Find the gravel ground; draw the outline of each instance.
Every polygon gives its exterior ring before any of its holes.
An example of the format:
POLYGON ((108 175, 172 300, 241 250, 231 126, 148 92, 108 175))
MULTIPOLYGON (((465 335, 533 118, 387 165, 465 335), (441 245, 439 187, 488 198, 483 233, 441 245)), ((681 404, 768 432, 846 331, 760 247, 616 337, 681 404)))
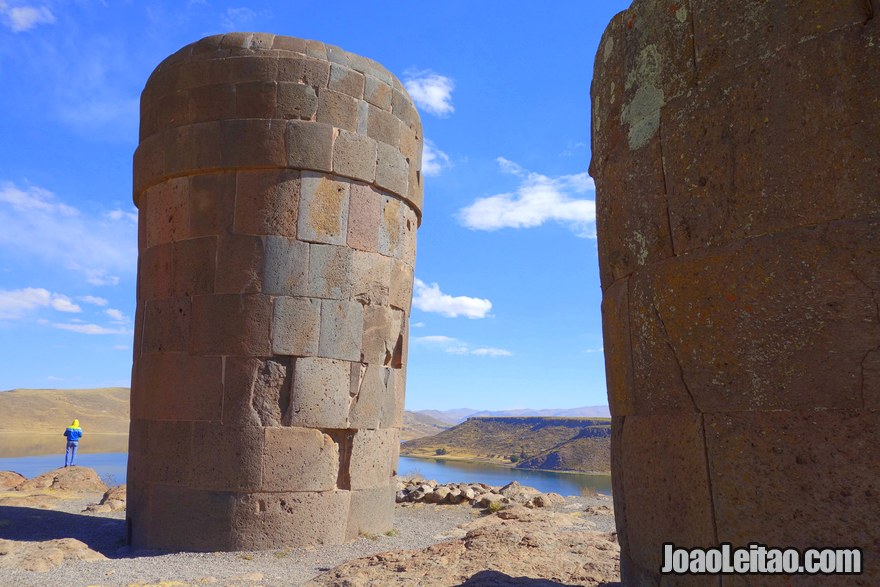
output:
MULTIPOLYGON (((167 554, 132 551, 124 545, 124 511, 105 514, 79 514, 87 503, 95 503, 97 498, 65 500, 58 511, 30 508, 0 507, 0 538, 15 540, 43 540, 68 537, 77 538, 109 558, 105 562, 67 562, 45 574, 0 568, 0 587, 52 587, 156 585, 167 587, 186 585, 215 585, 250 587, 298 586, 346 561, 386 551, 420 549, 452 537, 456 527, 481 515, 481 510, 464 505, 397 504, 395 523, 398 536, 378 536, 374 539, 362 538, 348 544, 314 548, 256 552, 214 553, 181 553, 167 554)), ((612 506, 609 496, 569 497, 565 504, 552 508, 561 511, 582 511, 588 507, 612 506)), ((590 516, 598 531, 614 531, 613 515, 590 516)))

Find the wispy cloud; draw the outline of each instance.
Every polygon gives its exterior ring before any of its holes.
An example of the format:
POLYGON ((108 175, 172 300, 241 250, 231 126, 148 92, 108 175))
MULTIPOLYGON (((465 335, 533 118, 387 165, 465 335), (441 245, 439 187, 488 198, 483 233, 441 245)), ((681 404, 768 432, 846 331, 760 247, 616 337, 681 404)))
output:
POLYGON ((584 351, 589 354, 592 353, 603 353, 604 351, 604 347, 600 347, 596 348, 589 348, 584 351))
POLYGON ((473 347, 468 343, 452 337, 440 335, 431 335, 429 336, 414 337, 410 340, 414 343, 428 346, 441 350, 446 353, 458 355, 467 355, 493 357, 499 357, 512 356, 512 352, 505 349, 490 347, 473 347))
POLYGON ((521 181, 514 193, 504 193, 477 199, 470 205, 460 210, 458 216, 462 225, 473 230, 493 231, 503 228, 526 228, 535 227, 551 221, 562 223, 573 229, 579 237, 595 238, 595 201, 590 199, 576 199, 574 195, 595 192, 595 185, 587 173, 551 177, 529 171, 512 161, 500 157, 496 159, 502 172, 518 177, 521 181))
POLYGON ((119 283, 119 274, 131 274, 136 270, 137 248, 136 226, 125 213, 117 219, 100 214, 88 214, 64 203, 50 191, 36 186, 19 187, 12 182, 0 183, 0 250, 12 252, 17 258, 33 258, 79 272, 87 282, 96 285, 114 285, 119 283))
POLYGON ((109 301, 103 298, 94 296, 82 296, 77 299, 85 303, 102 307, 109 305, 109 301))
POLYGON ((59 312, 72 313, 78 313, 82 311, 78 305, 72 302, 70 298, 64 295, 51 292, 43 288, 35 288, 29 287, 16 290, 0 290, 0 320, 15 320, 23 317, 30 311, 42 308, 51 308, 59 312))
POLYGON ((413 306, 422 311, 436 313, 449 317, 465 316, 471 319, 478 319, 487 317, 492 307, 491 300, 465 296, 453 296, 442 292, 437 283, 427 284, 419 279, 415 279, 414 286, 413 306))
POLYGON ((251 25, 255 23, 264 13, 258 12, 246 7, 231 7, 226 9, 221 18, 221 24, 224 29, 228 31, 242 31, 252 29, 251 25))
POLYGON ((436 147, 432 141, 425 139, 423 147, 422 160, 422 173, 426 176, 438 176, 443 170, 452 166, 450 158, 446 153, 436 147))
POLYGON ((31 6, 27 5, 15 6, 10 6, 7 2, 0 0, 0 22, 14 32, 17 33, 29 30, 41 24, 51 24, 55 22, 55 17, 48 7, 44 6, 31 6))
POLYGON ((109 328, 95 324, 71 323, 52 323, 51 326, 55 328, 74 332, 82 334, 93 335, 127 335, 132 333, 129 329, 121 328, 109 328))
POLYGON ((104 310, 104 314, 108 316, 112 319, 112 323, 116 324, 120 324, 124 325, 130 323, 130 318, 122 313, 119 309, 109 308, 104 310))
POLYGON ((438 117, 446 117, 455 111, 452 102, 452 92, 456 86, 451 78, 427 70, 421 71, 411 70, 405 73, 404 85, 417 106, 423 110, 438 117))

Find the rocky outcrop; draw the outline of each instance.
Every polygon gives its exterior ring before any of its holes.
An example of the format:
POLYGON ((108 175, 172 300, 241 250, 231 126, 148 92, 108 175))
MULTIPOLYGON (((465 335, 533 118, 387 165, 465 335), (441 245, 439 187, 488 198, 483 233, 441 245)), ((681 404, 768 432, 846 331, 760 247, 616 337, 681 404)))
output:
POLYGON ((92 513, 105 513, 122 510, 126 510, 126 484, 116 486, 112 487, 105 492, 98 504, 90 504, 82 511, 92 513))
POLYGON ((384 553, 346 563, 307 583, 310 587, 325 586, 378 587, 419 585, 423 587, 446 587, 450 585, 489 586, 536 585, 579 585, 594 586, 617 581, 619 577, 618 556, 619 548, 613 534, 595 532, 593 522, 577 514, 552 512, 515 505, 508 509, 473 521, 460 529, 463 537, 431 546, 423 550, 384 553))
POLYGON ((475 484, 459 483, 439 484, 435 481, 411 480, 399 482, 396 497, 397 503, 413 503, 448 504, 452 505, 463 504, 484 508, 501 507, 518 504, 531 508, 549 507, 563 503, 565 499, 557 493, 542 493, 536 489, 522 485, 514 481, 502 487, 495 487, 480 483, 475 484))
POLYGON ((53 470, 28 480, 17 486, 15 490, 22 491, 53 490, 79 492, 107 492, 107 487, 97 474, 95 470, 87 467, 72 466, 53 470))
POLYGON ((39 542, 15 541, 0 539, 0 568, 13 569, 19 569, 37 572, 45 572, 65 562, 77 560, 86 561, 95 561, 106 560, 105 556, 91 549, 81 541, 70 538, 65 538, 39 542))
POLYGON ((659 585, 663 542, 692 547, 758 544, 802 548, 837 544, 863 548, 865 574, 857 577, 798 577, 810 585, 880 585, 880 510, 876 502, 880 465, 874 447, 880 443, 880 211, 878 188, 880 161, 880 68, 865 66, 880 61, 880 25, 876 1, 728 2, 637 0, 608 25, 596 56, 592 89, 592 175, 596 181, 597 225, 607 380, 613 421, 612 452, 613 492, 621 545, 622 580, 628 585, 659 585))
POLYGON ((16 472, 10 471, 0 471, 0 491, 7 491, 16 488, 27 480, 24 476, 16 472))

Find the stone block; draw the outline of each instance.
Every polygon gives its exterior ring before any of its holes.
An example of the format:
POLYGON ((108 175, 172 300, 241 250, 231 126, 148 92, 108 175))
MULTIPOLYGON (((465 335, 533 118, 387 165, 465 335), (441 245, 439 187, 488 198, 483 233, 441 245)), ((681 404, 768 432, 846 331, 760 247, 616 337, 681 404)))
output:
POLYGON ((273 119, 276 111, 277 84, 273 79, 268 81, 264 80, 240 83, 235 86, 235 116, 224 116, 223 118, 258 119, 273 119))
POLYGON ((351 299, 357 301, 366 306, 388 306, 390 288, 392 259, 380 254, 355 250, 351 252, 352 263, 351 274, 351 299))
POLYGON ((222 378, 223 367, 220 357, 192 357, 188 353, 164 351, 159 352, 143 351, 139 360, 136 384, 138 388, 137 399, 136 416, 146 419, 177 421, 220 421, 223 395, 222 378))
MULTIPOLYGON (((287 138, 291 143, 285 143, 285 121, 272 119, 240 119, 222 121, 220 141, 222 146, 222 166, 226 168, 285 167, 288 163, 289 156, 293 155, 295 147, 293 142, 294 133, 291 128, 287 138)), ((219 166, 217 161, 211 165, 200 165, 199 168, 219 166)), ((290 121, 289 124, 295 124, 299 121, 290 121)), ((298 148, 302 143, 295 143, 298 148)), ((297 140, 302 138, 297 136, 297 140)))
POLYGON ((261 473, 264 437, 264 430, 260 427, 228 427, 215 423, 194 422, 193 426, 192 471, 189 487, 204 490, 231 491, 255 491, 261 487, 261 473))
POLYGON ((423 146, 423 141, 420 132, 404 127, 402 130, 400 140, 400 150, 410 167, 413 173, 417 170, 421 169, 423 146))
POLYGON ((372 105, 381 110, 390 112, 391 108, 392 89, 391 86, 375 77, 367 75, 366 78, 364 92, 364 99, 372 105))
POLYGON ((403 425, 405 410, 406 374, 406 361, 400 368, 393 369, 391 373, 391 380, 389 385, 392 389, 395 403, 395 410, 391 421, 390 426, 396 428, 401 429, 403 425))
POLYGON ((269 236, 265 238, 265 259, 263 292, 270 295, 289 296, 307 296, 309 291, 309 244, 304 242, 283 237, 269 236))
POLYGON ((417 247, 416 233, 418 225, 418 219, 416 213, 406 202, 402 202, 401 207, 401 245, 399 249, 400 258, 409 266, 414 267, 415 263, 417 247))
POLYGON ((327 491, 335 489, 339 466, 339 453, 337 444, 329 436, 311 428, 281 427, 265 428, 265 441, 263 455, 263 466, 262 491, 272 492, 307 491, 327 491))
POLYGON ((384 429, 380 430, 359 430, 355 433, 352 446, 350 469, 351 490, 384 488, 389 486, 396 467, 396 460, 395 456, 399 443, 399 431, 395 429, 384 429))
POLYGON ((358 361, 361 357, 361 351, 363 328, 363 307, 356 301, 325 299, 321 301, 321 332, 318 352, 319 356, 350 361, 358 361))
POLYGON ((291 357, 277 356, 273 358, 261 359, 254 365, 253 382, 250 395, 251 399, 251 406, 258 417, 260 424, 265 427, 282 425, 289 411, 292 389, 293 369, 291 357))
POLYGON ((346 94, 357 99, 362 99, 364 96, 365 79, 363 74, 355 71, 341 64, 333 63, 330 70, 330 76, 328 85, 329 89, 346 94))
POLYGON ((236 204, 236 175, 232 173, 218 173, 214 174, 197 175, 190 178, 190 186, 188 202, 189 210, 189 236, 194 237, 210 236, 231 232, 233 227, 234 212, 236 204))
POLYGON ((327 46, 320 41, 308 40, 306 42, 306 54, 316 60, 326 61, 328 59, 327 46))
MULTIPOLYGON (((168 127, 201 122, 222 120, 236 117, 236 86, 229 83, 222 83, 193 88, 175 96, 169 96, 170 100, 179 104, 178 108, 186 108, 185 114, 176 114, 162 126, 168 127)), ((169 105, 166 101, 160 108, 160 114, 169 105)), ((174 112, 173 106, 168 112, 174 112)))
POLYGON ((353 132, 357 131, 357 117, 358 107, 357 100, 349 95, 328 89, 322 88, 318 91, 318 104, 316 118, 317 122, 331 125, 336 128, 345 129, 353 132))
POLYGON ((334 144, 333 169, 335 174, 371 183, 375 180, 377 156, 377 144, 375 140, 357 133, 340 130, 334 144))
POLYGON ((368 121, 370 104, 363 100, 358 100, 358 120, 357 133, 361 135, 367 135, 368 121))
POLYGON ((602 315, 605 367, 609 406, 613 416, 626 416, 634 413, 634 405, 632 371, 631 333, 629 319, 629 301, 628 294, 629 280, 625 278, 616 282, 605 291, 602 302, 602 315))
POLYGON ((235 512, 232 520, 233 534, 233 549, 241 550, 276 549, 280 547, 310 547, 323 544, 339 544, 345 541, 345 537, 350 500, 350 491, 337 491, 319 492, 256 493, 237 496, 235 512))
MULTIPOLYGON (((275 80, 279 75, 279 59, 263 54, 254 54, 250 53, 239 57, 230 57, 225 60, 224 67, 227 78, 230 82, 238 84, 245 82, 255 82, 275 80)), ((230 34, 227 34, 223 42, 225 43, 230 34)), ((246 45, 244 49, 250 49, 246 45)))
POLYGON ((166 298, 146 300, 144 307, 144 320, 141 327, 143 334, 141 351, 146 352, 176 351, 180 352, 187 351, 189 347, 191 301, 189 297, 166 298))
POLYGON ((387 189, 394 193, 402 196, 406 195, 408 187, 408 166, 404 157, 397 148, 386 144, 382 142, 378 142, 378 157, 376 175, 376 185, 381 188, 387 189))
POLYGON ((173 289, 173 243, 167 243, 141 251, 138 260, 139 274, 144 276, 138 279, 137 287, 139 301, 171 297, 173 289))
POLYGON ((157 245, 186 239, 190 237, 189 194, 189 178, 173 178, 158 184, 145 191, 141 199, 149 201, 143 221, 145 228, 144 245, 148 249, 157 245))
POLYGON ((226 492, 200 491, 185 487, 152 484, 148 487, 147 498, 148 508, 140 511, 133 520, 132 533, 134 548, 141 548, 194 551, 205 551, 228 550, 232 549, 231 534, 234 518, 234 494, 226 492), (144 532, 141 528, 142 524, 146 527, 144 532))
POLYGON ((299 82, 279 82, 277 86, 277 94, 275 118, 293 120, 311 120, 317 111, 318 99, 314 87, 299 82))
POLYGON ((349 205, 349 186, 347 182, 336 181, 325 175, 308 172, 302 172, 300 207, 298 214, 298 238, 305 241, 339 245, 345 245, 347 232, 349 205))
POLYGON ((362 535, 380 535, 392 529, 394 522, 394 510, 396 487, 390 486, 373 489, 351 491, 351 504, 347 524, 346 539, 353 540, 362 535))
POLYGON ((412 300, 414 277, 414 272, 412 267, 397 259, 391 259, 391 273, 389 299, 389 303, 392 307, 400 309, 408 312, 411 306, 412 300))
POLYGON ((600 257, 606 260, 599 272, 603 289, 641 267, 655 263, 673 255, 665 193, 665 186, 660 140, 656 135, 637 151, 630 151, 624 143, 609 159, 596 179, 597 189, 597 218, 596 222, 600 257), (600 194, 610 192, 613 188, 615 197, 602 201, 600 194))
MULTIPOLYGON (((223 397, 222 424, 227 427, 262 426, 261 416, 253 406, 253 392, 258 372, 266 368, 264 360, 257 358, 229 356, 223 358, 223 397)), ((279 400, 274 411, 280 423, 282 414, 279 395, 279 400)), ((288 388, 288 402, 290 393, 288 388)), ((271 395, 267 393, 263 397, 271 395)))
POLYGON ((695 59, 700 76, 708 79, 790 47, 801 45, 804 40, 824 36, 829 32, 837 29, 865 23, 869 16, 864 3, 850 1, 831 4, 818 0, 795 2, 791 0, 770 4, 751 0, 735 8, 731 6, 717 6, 705 0, 691 0, 696 46, 695 59), (761 28, 773 34, 757 34, 755 23, 761 23, 761 28))
POLYGON ((409 169, 407 191, 406 198, 411 204, 415 208, 417 221, 417 225, 421 225, 421 216, 424 203, 424 192, 423 177, 420 168, 410 164, 409 169))
POLYGON ((626 139, 620 118, 623 94, 621 90, 625 79, 623 68, 627 19, 626 13, 622 12, 614 17, 604 31, 594 60, 593 77, 590 92, 592 110, 591 115, 592 157, 590 164, 590 175, 595 178, 599 177, 611 153, 616 153, 626 139))
POLYGON ((173 243, 171 251, 172 257, 171 296, 189 296, 213 293, 216 271, 217 237, 203 237, 173 243))
POLYGON ((349 426, 359 430, 370 429, 395 427, 397 404, 397 397, 395 393, 395 370, 375 364, 351 363, 351 406, 349 418, 350 422, 349 426))
POLYGON ((242 294, 261 292, 263 284, 264 258, 264 246, 262 237, 245 235, 224 235, 219 238, 217 248, 217 267, 214 285, 214 292, 219 294, 236 293, 242 294))
POLYGON ((351 278, 352 250, 347 247, 321 244, 311 244, 309 254, 309 296, 316 298, 347 300, 351 297, 351 278))
POLYGON ((237 184, 235 190, 235 216, 234 229, 236 233, 256 235, 274 235, 295 238, 300 196, 300 173, 295 170, 262 170, 258 171, 242 171, 237 174, 237 184))
POLYGON ((318 349, 320 334, 321 301, 317 299, 307 298, 280 297, 275 299, 272 328, 272 350, 274 354, 300 356, 314 356, 318 354, 318 349))
POLYGON ((278 35, 274 39, 272 48, 275 50, 289 52, 298 53, 302 55, 306 55, 306 45, 307 41, 303 39, 278 35))
POLYGON ((629 553, 634 563, 644 569, 655 571, 661 568, 662 549, 656 547, 667 541, 690 548, 716 545, 712 506, 701 415, 692 413, 647 416, 629 416, 624 420, 620 447, 623 481, 629 553))
POLYGON ((164 133, 159 132, 142 140, 135 152, 133 160, 133 201, 137 206, 145 190, 166 176, 166 153, 164 147, 164 133))
POLYGON ((382 198, 381 194, 369 186, 355 183, 350 186, 350 198, 347 234, 347 243, 349 247, 369 252, 377 252, 382 198))
POLYGON ((349 363, 340 360, 316 357, 304 357, 295 359, 295 368, 291 401, 290 421, 284 423, 293 426, 318 428, 343 429, 348 427, 350 372, 349 363))
MULTIPOLYGON (((862 407, 863 360, 880 342, 880 325, 871 285, 857 270, 877 264, 878 249, 869 245, 878 226, 874 220, 833 222, 823 227, 805 227, 680 257, 647 273, 655 318, 630 316, 634 336, 633 363, 636 394, 649 382, 658 385, 655 367, 660 356, 667 356, 701 411, 735 411, 814 408, 845 409, 862 407), (661 328, 648 335, 640 328, 650 319, 661 328), (640 353, 640 346, 654 338, 652 354, 640 353), (670 348, 673 356, 660 354, 662 345, 670 348)), ((644 306, 631 296, 632 313, 644 306)), ((636 406, 639 410, 643 399, 636 397, 636 406)))
POLYGON ((405 90, 402 91, 392 88, 392 113, 397 117, 410 129, 421 129, 420 119, 417 111, 413 104, 411 99, 405 90))
POLYGON ((143 448, 143 456, 142 461, 145 465, 144 476, 152 483, 168 485, 186 486, 191 481, 192 463, 192 422, 167 420, 163 421, 155 420, 147 423, 146 434, 146 442, 143 448))
POLYGON ((320 88, 327 87, 330 75, 330 64, 323 60, 304 57, 281 57, 278 62, 279 67, 278 72, 278 82, 294 82, 307 85, 316 88, 320 88))
POLYGON ((382 196, 381 218, 379 228, 379 253, 392 257, 403 260, 405 222, 404 213, 406 206, 399 199, 389 196, 382 196))
POLYGON ((273 304, 270 297, 258 294, 226 294, 218 295, 193 296, 191 346, 193 354, 206 355, 222 355, 265 356, 271 354, 270 333, 273 304))
POLYGON ((367 135, 379 142, 387 145, 396 149, 399 147, 401 135, 403 131, 403 125, 398 118, 389 112, 375 107, 371 105, 368 109, 367 130, 367 135))
POLYGON ((333 126, 315 122, 290 120, 287 126, 287 159, 286 166, 303 169, 330 172, 332 167, 333 126))
POLYGON ((403 311, 384 306, 378 306, 368 305, 363 308, 363 332, 361 357, 364 362, 391 367, 395 355, 399 356, 402 351, 403 337, 403 311))
POLYGON ((862 547, 865 557, 863 564, 869 584, 876 583, 878 568, 869 563, 877 561, 876 545, 880 539, 880 512, 876 506, 877 479, 880 474, 880 463, 874 450, 880 440, 880 413, 854 410, 818 410, 808 409, 706 415, 709 466, 717 521, 718 539, 740 547, 751 542, 781 544, 801 549, 820 545, 839 545, 842 537, 850 537, 847 546, 862 547))

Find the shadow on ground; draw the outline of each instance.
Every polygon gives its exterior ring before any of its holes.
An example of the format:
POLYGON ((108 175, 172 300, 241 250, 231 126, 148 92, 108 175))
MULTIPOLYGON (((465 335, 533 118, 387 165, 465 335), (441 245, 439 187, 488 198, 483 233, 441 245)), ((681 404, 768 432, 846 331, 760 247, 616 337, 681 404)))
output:
POLYGON ((110 558, 129 557, 133 555, 125 545, 126 533, 124 520, 88 515, 77 514, 26 507, 0 506, 0 539, 23 541, 42 541, 65 538, 72 538, 82 541, 90 548, 110 558))
MULTIPOLYGON (((479 572, 472 576, 465 582, 455 587, 577 587, 573 585, 545 579, 536 579, 524 577, 514 577, 498 571, 487 570, 479 572)), ((597 587, 620 587, 620 583, 602 583, 597 587)))

